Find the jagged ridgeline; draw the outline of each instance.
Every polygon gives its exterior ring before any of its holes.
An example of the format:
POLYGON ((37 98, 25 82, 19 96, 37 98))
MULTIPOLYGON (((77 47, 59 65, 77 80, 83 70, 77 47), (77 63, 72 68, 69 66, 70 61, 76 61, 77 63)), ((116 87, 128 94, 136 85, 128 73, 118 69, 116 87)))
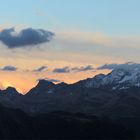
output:
POLYGON ((85 113, 90 113, 99 115, 120 116, 129 116, 127 115, 134 116, 140 114, 139 108, 140 104, 139 99, 140 101, 140 73, 137 69, 131 70, 133 69, 115 69, 110 73, 106 75, 100 74, 92 78, 86 79, 73 84, 69 84, 63 83, 55 84, 49 81, 45 80, 40 80, 36 87, 30 90, 26 95, 22 95, 17 92, 15 88, 9 87, 5 90, 1 90, 0 99, 0 103, 7 107, 14 108, 18 108, 28 113, 48 113, 48 112, 61 110, 66 111, 68 110, 74 112, 79 111, 85 113))
MULTIPOLYGON (((38 129, 41 124, 43 127, 39 129, 41 130, 46 127, 47 123, 55 120, 55 124, 62 125, 62 130, 66 129, 66 134, 68 130, 64 126, 66 125, 73 132, 71 129, 77 128, 84 126, 77 135, 73 134, 72 136, 77 136, 79 133, 84 132, 85 128, 89 129, 90 128, 95 131, 97 129, 98 131, 96 136, 98 137, 98 133, 100 132, 104 134, 105 131, 102 131, 102 129, 106 123, 106 132, 111 129, 113 135, 108 135, 108 137, 112 136, 116 136, 115 131, 119 132, 120 136, 135 136, 133 135, 139 136, 140 116, 140 74, 138 70, 122 69, 117 69, 106 75, 101 74, 89 79, 83 80, 73 84, 69 84, 63 83, 55 84, 49 81, 45 80, 40 80, 36 87, 32 89, 25 95, 19 94, 15 88, 9 87, 5 90, 0 90, 0 104, 9 109, 5 109, 10 111, 10 116, 12 113, 12 117, 15 117, 15 113, 18 111, 24 116, 20 118, 30 121, 29 126, 26 123, 21 125, 26 128, 27 127, 30 129, 33 125, 37 125, 38 129), (100 119, 101 123, 101 130, 98 124, 100 119), (55 113, 52 116, 52 112, 58 112, 57 116, 55 113), (39 118, 39 124, 34 122, 36 122, 39 118), (69 120, 72 124, 72 127, 69 123, 69 120), (94 124, 96 124, 96 128, 94 129, 94 124), (97 118, 92 117, 90 116, 96 116, 97 118), (75 114, 79 112, 82 114, 75 114), (115 130, 111 128, 114 126, 115 130), (43 125, 44 120, 46 123, 43 125), (131 133, 128 135, 129 130, 131 133), (55 119, 59 118, 60 120, 55 119), (30 116, 34 116, 33 118, 30 116)), ((82 137, 89 136, 93 137, 95 136, 88 133, 82 137)), ((58 128, 61 130, 58 126, 50 128, 58 128)), ((51 122, 48 126, 52 126, 51 122)), ((19 124, 16 124, 18 128, 19 124)), ((43 130, 43 136, 45 132, 43 130)), ((51 130, 50 134, 53 132, 51 130)), ((47 131, 49 128, 47 127, 47 131)))

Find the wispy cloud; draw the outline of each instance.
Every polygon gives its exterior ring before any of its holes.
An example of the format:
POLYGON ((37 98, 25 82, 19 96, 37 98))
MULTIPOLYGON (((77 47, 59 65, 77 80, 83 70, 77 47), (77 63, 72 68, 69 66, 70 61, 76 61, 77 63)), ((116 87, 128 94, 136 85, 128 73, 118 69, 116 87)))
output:
POLYGON ((37 10, 35 14, 40 17, 42 17, 46 15, 46 13, 45 12, 41 10, 37 10))
POLYGON ((45 80, 55 83, 57 83, 61 82, 61 80, 49 78, 45 78, 45 80))
POLYGON ((106 64, 101 66, 96 69, 98 70, 102 70, 106 69, 111 70, 116 68, 120 66, 121 65, 123 64, 119 64, 113 63, 115 64, 106 64))
POLYGON ((106 45, 106 46, 110 44, 111 44, 112 41, 110 37, 103 33, 99 32, 92 32, 76 31, 69 31, 65 32, 57 32, 56 40, 57 38, 60 42, 61 41, 69 43, 86 44, 95 45, 106 45))
POLYGON ((90 71, 94 70, 93 66, 91 65, 87 65, 89 66, 76 67, 75 67, 70 70, 78 72, 90 71))
POLYGON ((56 83, 60 83, 61 81, 61 80, 49 78, 41 78, 43 79, 39 79, 36 81, 45 80, 46 80, 50 82, 56 83))
POLYGON ((121 69, 131 69, 135 70, 136 69, 140 70, 140 63, 139 63, 127 62, 129 63, 119 64, 116 63, 112 64, 106 64, 101 66, 96 69, 98 70, 108 70, 121 69))
POLYGON ((45 66, 42 66, 38 68, 33 70, 33 72, 41 72, 47 69, 49 67, 45 66))
POLYGON ((6 66, 0 69, 0 70, 5 71, 15 71, 19 68, 12 66, 6 66))
POLYGON ((139 48, 140 44, 140 36, 136 35, 123 35, 121 36, 109 35, 103 32, 89 32, 77 30, 72 30, 70 31, 62 31, 64 32, 59 31, 55 34, 57 34, 56 38, 59 43, 59 41, 61 42, 73 44, 85 45, 89 45, 94 47, 95 46, 105 47, 118 48, 139 48))
POLYGON ((93 71, 94 69, 92 65, 86 65, 88 66, 75 67, 71 67, 67 66, 62 68, 56 68, 52 71, 55 73, 64 73, 77 72, 82 72, 89 71, 93 71))
POLYGON ((56 68, 52 71, 55 73, 69 73, 70 71, 70 67, 66 66, 67 67, 60 68, 56 68))

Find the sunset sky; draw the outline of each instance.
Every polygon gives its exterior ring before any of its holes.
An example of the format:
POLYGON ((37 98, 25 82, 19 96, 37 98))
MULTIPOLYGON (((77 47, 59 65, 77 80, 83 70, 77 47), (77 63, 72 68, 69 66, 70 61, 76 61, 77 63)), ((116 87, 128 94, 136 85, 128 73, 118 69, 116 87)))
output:
POLYGON ((16 87, 21 93, 25 93, 30 89, 36 85, 39 79, 45 79, 54 82, 63 82, 72 83, 85 78, 92 77, 99 73, 108 73, 111 69, 99 69, 99 67, 108 64, 121 64, 129 62, 139 63, 140 57, 140 4, 140 0, 2 0, 0 6, 0 82, 0 86, 2 89, 10 86, 16 87))

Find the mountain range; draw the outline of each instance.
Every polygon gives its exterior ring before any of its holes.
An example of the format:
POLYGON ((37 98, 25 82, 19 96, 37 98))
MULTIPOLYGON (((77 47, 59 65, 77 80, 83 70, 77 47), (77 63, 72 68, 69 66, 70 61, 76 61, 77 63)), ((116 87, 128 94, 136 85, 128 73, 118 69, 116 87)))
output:
MULTIPOLYGON (((13 120, 15 124, 16 128, 14 128, 17 132, 17 128, 20 124, 25 127, 23 127, 20 133, 23 131, 27 134, 26 136, 29 135, 27 131, 24 131, 30 129, 29 131, 32 137, 37 133, 33 131, 34 125, 36 125, 39 127, 35 120, 39 121, 43 127, 40 127, 40 131, 47 127, 48 132, 50 127, 55 124, 54 123, 58 124, 58 130, 60 125, 65 124, 64 127, 68 122, 68 126, 70 125, 68 119, 71 118, 73 123, 71 130, 74 135, 79 133, 80 135, 81 132, 74 133, 74 129, 77 125, 75 124, 81 125, 77 127, 80 127, 83 123, 86 124, 82 120, 85 120, 88 122, 98 122, 99 117, 103 125, 97 133, 102 132, 102 134, 105 134, 102 128, 106 127, 108 128, 107 133, 115 124, 115 128, 120 128, 116 131, 124 132, 128 132, 122 134, 128 135, 129 131, 125 131, 125 128, 132 130, 131 132, 135 132, 139 138, 140 131, 139 133, 140 127, 140 86, 140 71, 137 69, 124 69, 116 69, 106 75, 102 74, 97 75, 92 78, 85 79, 80 81, 73 84, 61 83, 56 84, 52 82, 45 80, 40 80, 36 86, 30 90, 27 94, 23 95, 17 92, 14 87, 9 87, 4 90, 0 90, 0 111, 3 115, 3 110, 8 110, 4 116, 10 116, 12 115, 13 120), (98 118, 89 120, 89 116, 95 116, 98 118), (63 123, 59 125, 55 118, 60 118, 57 120, 63 123), (50 123, 48 128, 48 123, 44 126, 43 123, 45 121, 50 123), (107 119, 111 120, 106 124, 107 119), (110 124, 111 124, 111 127, 107 127, 110 124), (77 121, 81 119, 80 123, 77 121), (81 115, 78 115, 78 113, 78 111, 81 115), (55 119, 51 119, 52 116, 55 119), (21 115, 18 117, 19 113, 21 115), (84 118, 84 114, 86 115, 84 118)), ((8 131, 11 136, 10 130, 5 126, 4 126, 6 130, 2 130, 3 131, 8 131)), ((4 117, 3 120, 7 122, 6 118, 9 120, 9 118, 4 117)), ((44 131, 39 134, 45 135, 46 133, 44 131)), ((94 126, 88 126, 95 129, 94 126)), ((62 130, 69 131, 64 128, 62 130)), ((114 136, 116 135, 113 130, 114 136)), ((83 132, 85 129, 83 126, 83 132)), ((53 133, 53 129, 50 133, 53 133)), ((70 138, 69 136, 64 138, 70 138)), ((88 136, 89 134, 85 135, 88 136)), ((1 129, 0 127, 0 133, 1 129)), ((70 136, 70 134, 67 135, 70 136)))
POLYGON ((80 112, 99 115, 106 115, 111 117, 118 116, 123 117, 128 116, 132 117, 133 116, 140 115, 140 109, 139 111, 140 103, 140 71, 137 69, 115 69, 110 73, 106 75, 102 74, 97 75, 92 78, 85 79, 73 84, 69 84, 63 83, 55 84, 49 81, 45 80, 40 80, 36 87, 32 88, 25 96, 17 92, 15 88, 11 87, 0 91, 0 103, 7 107, 13 108, 17 108, 22 110, 29 114, 46 113, 54 111, 66 111, 68 110, 74 112, 80 112))

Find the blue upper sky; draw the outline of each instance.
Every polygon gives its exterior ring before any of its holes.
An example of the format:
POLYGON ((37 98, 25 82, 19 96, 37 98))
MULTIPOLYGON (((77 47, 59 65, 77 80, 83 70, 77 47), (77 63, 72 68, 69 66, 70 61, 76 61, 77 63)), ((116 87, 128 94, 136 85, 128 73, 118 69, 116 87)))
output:
POLYGON ((47 28, 45 29, 52 28, 50 29, 63 28, 76 28, 81 29, 87 31, 98 31, 105 32, 109 34, 115 34, 119 35, 121 34, 125 35, 127 34, 132 35, 140 34, 140 27, 139 29, 140 21, 140 14, 139 16, 140 10, 139 6, 140 4, 140 0, 23 0, 3 0, 0 5, 0 15, 1 19, 0 21, 0 25, 8 24, 13 25, 19 25, 42 28, 47 28))

